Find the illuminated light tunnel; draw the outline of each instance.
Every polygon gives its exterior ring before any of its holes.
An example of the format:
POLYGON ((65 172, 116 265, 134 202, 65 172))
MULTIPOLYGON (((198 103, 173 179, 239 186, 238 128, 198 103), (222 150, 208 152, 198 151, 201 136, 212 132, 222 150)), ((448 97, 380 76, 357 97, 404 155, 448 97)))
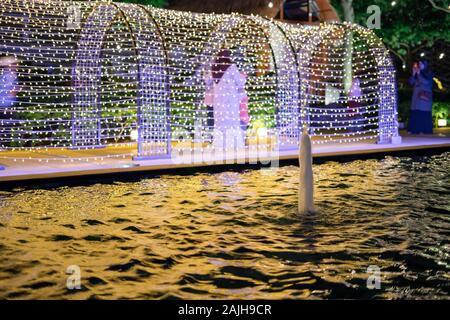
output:
MULTIPOLYGON (((215 132, 221 117, 240 117, 239 111, 228 109, 221 112, 206 103, 207 77, 220 59, 221 52, 230 52, 232 62, 245 77, 244 91, 248 120, 245 130, 241 130, 245 140, 242 148, 265 142, 279 150, 297 149, 303 127, 307 127, 315 143, 352 143, 363 141, 390 143, 398 133, 395 71, 387 49, 373 31, 353 24, 323 24, 315 26, 294 25, 266 19, 258 16, 201 14, 168 10, 138 5, 104 1, 88 2, 36 0, 31 1, 5 0, 0 3, 0 54, 3 61, 14 61, 2 66, 3 74, 7 69, 17 74, 15 102, 0 109, 0 156, 22 160, 29 158, 21 153, 54 149, 88 149, 107 148, 102 157, 132 157, 137 160, 173 157, 173 151, 185 148, 206 150, 217 147, 215 132), (360 94, 350 93, 357 80, 360 94)), ((60 157, 49 156, 46 160, 60 161, 60 157)))

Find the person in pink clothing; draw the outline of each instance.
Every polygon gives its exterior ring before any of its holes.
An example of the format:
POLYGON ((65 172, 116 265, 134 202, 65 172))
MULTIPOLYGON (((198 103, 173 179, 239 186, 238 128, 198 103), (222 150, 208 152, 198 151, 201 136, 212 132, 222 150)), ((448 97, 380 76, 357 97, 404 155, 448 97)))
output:
POLYGON ((214 82, 211 69, 209 69, 204 71, 203 78, 205 86, 205 92, 204 99, 203 103, 205 104, 207 111, 207 117, 206 121, 207 131, 212 132, 214 128, 214 111, 213 107, 214 97, 214 82))
POLYGON ((360 80, 357 78, 355 78, 352 83, 352 85, 349 91, 348 97, 348 108, 349 128, 350 131, 354 132, 359 130, 360 121, 361 117, 360 114, 362 90, 361 91, 360 80))
POLYGON ((214 112, 214 134, 213 143, 216 149, 236 149, 245 146, 245 141, 241 127, 241 104, 242 106, 242 114, 245 115, 246 105, 245 98, 247 95, 245 90, 246 78, 238 69, 237 65, 231 60, 231 52, 227 49, 223 49, 218 54, 212 67, 212 74, 214 81, 213 87, 212 104, 214 112))
POLYGON ((241 100, 240 107, 240 121, 241 129, 245 131, 247 130, 249 123, 250 117, 248 111, 248 104, 249 100, 248 96, 246 96, 241 100))
MULTIPOLYGON (((239 90, 243 91, 243 97, 240 103, 240 125, 244 135, 244 137, 246 136, 246 132, 249 125, 250 118, 248 110, 249 97, 248 96, 244 86, 239 90)), ((247 74, 242 72, 241 74, 244 79, 246 80, 247 76, 247 74)))

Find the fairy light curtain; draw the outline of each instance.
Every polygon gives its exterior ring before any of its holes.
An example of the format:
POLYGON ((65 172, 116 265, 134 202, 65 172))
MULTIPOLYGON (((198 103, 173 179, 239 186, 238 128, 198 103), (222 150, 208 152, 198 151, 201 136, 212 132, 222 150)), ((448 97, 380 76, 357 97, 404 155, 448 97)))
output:
POLYGON ((340 143, 373 140, 386 143, 398 133, 395 76, 394 68, 382 41, 370 30, 352 24, 323 24, 319 26, 294 26, 254 16, 201 14, 166 10, 132 4, 117 4, 107 1, 85 2, 49 0, 5 0, 0 3, 0 52, 3 57, 15 57, 19 88, 15 105, 0 110, 0 149, 5 158, 10 150, 26 151, 70 148, 127 147, 137 148, 129 154, 112 151, 108 157, 136 155, 136 160, 170 156, 171 150, 189 142, 199 142, 195 147, 210 148, 212 137, 211 112, 205 102, 205 77, 221 49, 229 49, 233 60, 241 71, 247 74, 248 111, 250 115, 248 135, 256 135, 261 131, 273 137, 278 149, 297 148, 301 129, 305 125, 309 127, 315 143, 336 142, 340 143), (361 92, 358 110, 349 108, 350 95, 344 83, 349 69, 353 79, 359 79, 361 92), (349 41, 351 45, 351 58, 347 57, 349 41))
POLYGON ((294 46, 291 39, 289 39, 286 33, 280 25, 271 21, 256 16, 251 18, 258 22, 265 31, 272 50, 275 65, 276 89, 275 93, 276 97, 276 107, 275 112, 277 141, 280 149, 289 149, 298 147, 301 121, 300 116, 299 107, 300 89, 299 85, 300 81, 300 67, 297 56, 295 53, 294 46))
POLYGON ((377 139, 378 142, 387 143, 396 132, 398 133, 395 71, 386 49, 379 38, 371 31, 355 25, 345 23, 320 26, 310 26, 302 28, 305 33, 301 34, 298 28, 282 25, 296 47, 300 63, 300 107, 302 123, 307 123, 316 143, 339 142, 354 142, 377 139), (361 95, 357 98, 360 108, 353 110, 349 105, 350 100, 354 99, 346 87, 346 67, 350 67, 352 79, 360 82, 361 95), (348 54, 349 37, 352 50, 349 59, 348 54))
POLYGON ((100 4, 93 8, 83 24, 77 45, 73 71, 73 79, 74 99, 72 109, 72 147, 89 147, 102 145, 102 119, 101 115, 102 107, 102 103, 100 95, 100 90, 102 75, 102 50, 106 34, 114 18, 118 13, 117 8, 112 5, 106 4, 100 4))
POLYGON ((166 157, 170 156, 171 146, 170 126, 169 121, 170 115, 169 92, 169 75, 167 69, 168 58, 161 32, 158 25, 151 15, 148 8, 141 6, 136 6, 129 4, 118 4, 127 20, 130 28, 133 33, 133 39, 137 60, 137 127, 138 153, 134 160, 143 160, 158 157, 166 157))

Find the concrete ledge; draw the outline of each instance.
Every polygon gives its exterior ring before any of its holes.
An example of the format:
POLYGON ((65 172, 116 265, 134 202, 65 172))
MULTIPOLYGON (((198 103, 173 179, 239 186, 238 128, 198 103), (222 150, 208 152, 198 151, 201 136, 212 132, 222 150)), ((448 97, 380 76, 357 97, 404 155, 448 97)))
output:
MULTIPOLYGON (((220 159, 206 158, 207 163, 187 161, 193 156, 188 154, 184 158, 180 157, 175 159, 165 158, 149 160, 133 161, 131 156, 118 159, 106 159, 102 161, 83 162, 79 161, 70 162, 54 161, 49 163, 32 160, 21 162, 16 162, 4 158, 0 160, 6 168, 0 172, 0 182, 18 182, 39 179, 39 180, 65 178, 74 178, 86 176, 135 173, 139 172, 170 171, 180 169, 193 168, 239 166, 243 164, 250 165, 273 160, 286 161, 295 161, 298 157, 298 150, 292 150, 280 151, 278 157, 260 157, 243 153, 236 158, 220 159)), ((313 158, 319 159, 347 157, 351 156, 355 157, 379 154, 389 154, 408 151, 450 149, 450 138, 444 137, 418 137, 405 137, 401 144, 354 143, 346 144, 325 144, 313 145, 313 158)), ((89 157, 102 151, 90 150, 89 157)), ((61 155, 61 160, 66 159, 69 155, 61 155)), ((44 152, 38 156, 45 156, 44 152)))

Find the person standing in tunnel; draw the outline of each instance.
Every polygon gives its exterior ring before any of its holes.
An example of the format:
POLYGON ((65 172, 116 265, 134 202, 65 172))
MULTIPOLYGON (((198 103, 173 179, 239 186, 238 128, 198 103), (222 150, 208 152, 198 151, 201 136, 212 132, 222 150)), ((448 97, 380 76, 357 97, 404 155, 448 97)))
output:
MULTIPOLYGON (((13 57, 6 57, 8 56, 0 58, 0 150, 8 148, 11 144, 12 140, 12 132, 14 128, 13 112, 12 108, 14 107, 18 90, 17 69, 17 60, 13 57)), ((0 165, 0 170, 4 170, 4 167, 0 165)))
MULTIPOLYGON (((204 70, 203 78, 205 87, 204 104, 206 107, 206 124, 208 132, 212 132, 214 128, 214 111, 213 107, 214 97, 214 82, 212 74, 211 68, 206 69, 208 70, 204 70)), ((211 137, 211 142, 213 138, 211 137)))
POLYGON ((240 106, 242 101, 247 95, 245 91, 246 78, 238 69, 237 65, 231 60, 231 51, 228 49, 221 50, 216 58, 212 68, 212 74, 214 81, 213 107, 214 113, 214 139, 213 144, 216 149, 228 149, 228 151, 234 151, 244 146, 245 142, 241 128, 240 106))
POLYGON ((349 96, 348 107, 349 127, 349 131, 356 132, 360 131, 361 123, 361 114, 360 116, 361 108, 361 100, 362 92, 360 82, 358 78, 353 79, 351 87, 349 91, 348 98, 349 96))
POLYGON ((408 128, 408 132, 412 134, 433 134, 432 109, 432 98, 433 74, 429 66, 429 62, 426 60, 422 60, 419 62, 414 63, 412 73, 408 83, 413 87, 413 94, 408 128))

